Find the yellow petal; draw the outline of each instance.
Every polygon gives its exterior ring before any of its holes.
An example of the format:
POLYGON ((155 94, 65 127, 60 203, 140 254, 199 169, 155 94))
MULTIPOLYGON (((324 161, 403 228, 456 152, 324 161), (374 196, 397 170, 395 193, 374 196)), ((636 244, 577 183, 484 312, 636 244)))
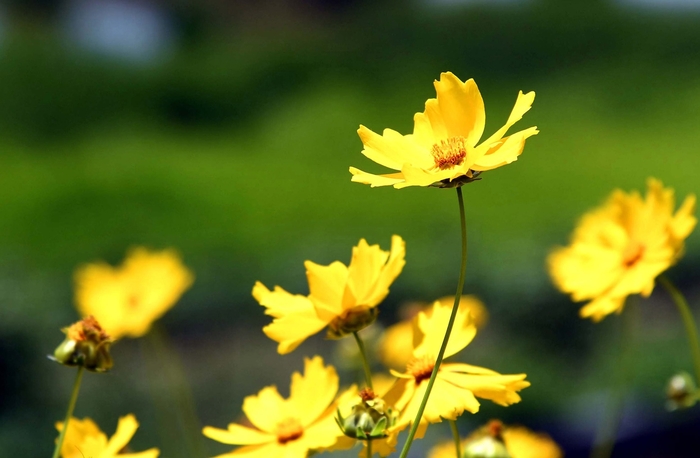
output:
POLYGON ((276 436, 269 433, 263 432, 236 424, 230 424, 226 430, 221 429, 208 426, 204 427, 202 431, 203 435, 218 442, 226 444, 245 445, 261 444, 273 441, 276 441, 276 436))
POLYGON ((524 148, 526 139, 539 133, 536 127, 532 127, 518 132, 489 145, 484 155, 478 158, 471 167, 474 171, 485 171, 497 168, 515 161, 522 152, 524 148))
POLYGON ((273 292, 268 289, 259 281, 255 283, 252 293, 254 297, 262 306, 266 307, 265 313, 274 317, 279 317, 294 313, 300 313, 313 308, 311 301, 305 296, 291 294, 276 285, 273 292))
POLYGON ((279 354, 288 354, 298 347, 304 340, 322 330, 330 321, 321 319, 316 308, 312 307, 301 311, 277 318, 270 324, 263 328, 263 332, 271 339, 279 343, 277 350, 279 354))
POLYGON ((240 458, 285 458, 284 454, 285 450, 276 441, 265 444, 257 445, 250 445, 238 448, 231 452, 219 455, 213 458, 229 458, 233 457, 240 458))
POLYGON ((365 239, 361 239, 357 246, 353 247, 351 260, 348 266, 348 279, 343 301, 344 308, 360 305, 370 306, 375 304, 369 304, 367 300, 368 296, 372 293, 378 277, 381 270, 388 259, 389 253, 383 250, 377 245, 369 245, 365 239))
MULTIPOLYGON (((81 452, 96 456, 103 452, 107 445, 108 440, 106 436, 90 418, 86 418, 82 420, 72 417, 69 422, 68 428, 65 435, 64 442, 61 449, 61 456, 65 458, 81 458, 81 452)), ((63 427, 63 422, 56 422, 57 431, 61 431, 63 427)))
POLYGON ((353 175, 351 181, 371 185, 371 187, 392 186, 398 183, 405 181, 405 179, 402 173, 379 175, 371 174, 360 170, 354 167, 350 167, 351 174, 353 175))
POLYGON ((294 405, 302 426, 307 427, 319 418, 332 402, 337 392, 339 380, 335 368, 323 365, 323 360, 319 355, 310 359, 305 357, 304 362, 305 367, 303 376, 296 371, 292 376, 290 395, 290 402, 294 405))
POLYGON ((426 168, 432 166, 433 160, 429 151, 422 148, 413 140, 412 136, 404 136, 391 129, 385 129, 382 135, 377 134, 364 126, 360 126, 358 133, 365 147, 362 153, 371 160, 394 170, 400 170, 405 163, 413 164, 417 166, 426 168))
POLYGON ((325 309, 335 315, 342 313, 342 300, 348 276, 348 270, 346 266, 340 262, 336 261, 327 266, 323 266, 307 260, 304 264, 306 268, 307 279, 309 284, 310 293, 309 297, 317 308, 325 309))
MULTIPOLYGON (((453 306, 436 301, 433 305, 431 313, 420 312, 416 318, 417 327, 422 331, 423 339, 414 349, 413 354, 416 357, 437 355, 442 344, 453 306)), ((453 355, 460 351, 469 344, 476 334, 476 329, 469 314, 469 309, 460 303, 447 347, 444 354, 445 358, 453 355)))
POLYGON ((127 445, 137 430, 139 425, 134 415, 129 414, 119 419, 115 434, 110 438, 104 452, 103 453, 108 456, 111 455, 115 455, 127 445))
POLYGON ((159 456, 160 452, 158 448, 152 448, 143 452, 133 453, 119 454, 117 458, 156 458, 159 456))
POLYGON ((534 91, 524 94, 520 90, 514 106, 508 119, 505 125, 498 130, 486 140, 481 143, 490 147, 495 142, 499 141, 505 134, 511 126, 521 119, 524 114, 529 111, 534 101, 535 95, 534 91))
POLYGON ((372 307, 380 303, 388 295, 390 286, 402 271, 405 264, 405 242, 399 235, 393 235, 391 241, 391 248, 389 253, 380 250, 378 245, 373 246, 372 252, 366 250, 362 253, 358 253, 358 264, 355 268, 352 261, 349 268, 357 273, 350 278, 356 292, 357 304, 372 307))
POLYGON ((535 433, 524 427, 513 426, 509 426, 503 429, 503 439, 507 449, 512 458, 563 458, 563 453, 559 447, 547 434, 535 433))
POLYGON ((483 100, 476 84, 472 78, 463 83, 451 72, 441 73, 440 80, 434 82, 437 95, 437 103, 439 108, 440 120, 445 126, 448 137, 460 136, 466 138, 468 145, 473 146, 477 143, 483 132, 485 121, 485 113, 483 100))
POLYGON ((290 416, 289 408, 286 401, 280 396, 275 386, 269 386, 264 388, 256 395, 247 396, 244 400, 242 410, 253 425, 262 431, 272 434, 275 433, 278 422, 290 416))

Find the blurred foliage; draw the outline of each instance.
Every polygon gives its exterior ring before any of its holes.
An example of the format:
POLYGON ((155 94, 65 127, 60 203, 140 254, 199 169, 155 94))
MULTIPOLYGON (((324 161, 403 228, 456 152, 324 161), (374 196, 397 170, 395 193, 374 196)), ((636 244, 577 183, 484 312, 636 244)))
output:
MULTIPOLYGON (((643 189, 646 177, 654 174, 682 196, 698 190, 696 165, 700 119, 700 17, 689 15, 652 15, 593 2, 552 2, 464 9, 401 8, 392 2, 360 3, 316 27, 241 33, 215 29, 197 33, 172 55, 145 67, 94 57, 65 45, 50 31, 19 26, 0 48, 0 278, 0 387, 0 449, 8 455, 37 456, 47 451, 53 421, 62 415, 71 380, 68 372, 41 359, 61 338, 58 328, 74 320, 70 275, 77 264, 102 259, 117 264, 131 244, 178 248, 197 276, 195 286, 163 320, 188 371, 204 423, 222 426, 238 416, 241 398, 273 382, 286 387, 290 370, 298 370, 303 353, 329 353, 327 342, 312 339, 291 356, 280 358, 258 328, 268 321, 249 294, 255 279, 305 294, 304 260, 348 262, 351 247, 361 237, 386 246, 393 232, 406 238, 408 264, 382 309, 381 321, 392 322, 399 302, 415 299, 430 300, 452 292, 456 279, 459 243, 456 199, 451 192, 434 189, 374 189, 349 182, 348 165, 378 171, 363 155, 355 132, 360 122, 377 131, 389 126, 404 133, 412 128, 412 116, 434 92, 430 84, 445 69, 477 80, 486 101, 488 133, 503 124, 519 90, 536 90, 537 99, 521 126, 537 125, 542 133, 530 140, 521 160, 465 187, 470 245, 466 291, 483 297, 494 319, 466 351, 467 360, 505 372, 526 371, 534 385, 523 393, 525 402, 505 410, 485 405, 483 415, 459 421, 474 427, 492 416, 549 427, 575 451, 590 434, 600 396, 617 361, 619 319, 614 316, 595 326, 576 317, 577 306, 551 288, 543 264, 550 246, 564 243, 579 214, 603 200, 613 188, 643 189)), ((668 299, 661 291, 639 305, 645 311, 639 330, 637 396, 645 400, 636 427, 662 428, 696 418, 692 412, 669 417, 662 413, 664 380, 690 363, 680 325, 668 299)), ((91 415, 108 430, 129 404, 144 425, 133 441, 138 450, 156 444, 153 412, 148 409, 148 375, 138 343, 127 340, 114 348, 118 371, 99 379, 88 379, 78 405, 78 415, 91 415)), ((689 294, 700 259, 700 241, 695 233, 689 240, 687 255, 671 274, 689 294)))

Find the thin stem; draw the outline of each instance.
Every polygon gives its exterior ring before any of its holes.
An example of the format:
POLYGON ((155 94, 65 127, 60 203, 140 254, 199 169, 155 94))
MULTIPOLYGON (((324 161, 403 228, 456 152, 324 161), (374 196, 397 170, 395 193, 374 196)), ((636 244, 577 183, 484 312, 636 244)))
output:
POLYGON ((371 440, 367 440, 366 443, 366 449, 367 453, 366 456, 367 458, 371 458, 372 456, 372 442, 371 440))
POLYGON ((690 308, 685 298, 678 288, 663 274, 658 277, 660 285, 661 283, 669 293, 676 305, 680 313, 684 323, 693 359, 696 376, 696 383, 700 383, 700 342, 697 331, 697 327, 690 308))
POLYGON ((74 384, 66 415, 62 427, 52 458, 59 458, 67 429, 75 407, 82 378, 84 371, 84 367, 78 366, 76 377, 74 384))
POLYGON ((461 458, 462 453, 461 448, 461 440, 457 427, 456 421, 454 420, 449 420, 449 424, 451 429, 456 450, 456 456, 457 458, 461 458))
POLYGON ((356 331, 352 333, 357 343, 360 352, 364 370, 367 387, 373 390, 372 380, 371 375, 371 371, 365 349, 364 344, 362 340, 356 331))
POLYGON ((423 398, 420 405, 399 458, 406 458, 418 428, 431 391, 444 356, 447 345, 454 323, 459 306, 465 278, 467 258, 467 240, 466 225, 464 205, 461 187, 456 187, 460 212, 461 234, 461 260, 460 271, 457 289, 453 306, 443 340, 423 398))

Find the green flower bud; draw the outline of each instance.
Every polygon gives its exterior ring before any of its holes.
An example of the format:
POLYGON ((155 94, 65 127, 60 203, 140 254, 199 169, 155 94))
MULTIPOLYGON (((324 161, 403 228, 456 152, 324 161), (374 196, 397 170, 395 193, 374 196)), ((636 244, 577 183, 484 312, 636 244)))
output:
POLYGON ((55 350, 53 356, 48 357, 61 364, 68 366, 81 366, 88 370, 98 372, 105 372, 112 368, 113 362, 110 352, 110 347, 113 342, 93 317, 90 316, 62 330, 66 335, 65 339, 55 350))
POLYGON ((667 401, 667 407, 669 410, 673 410, 692 407, 698 401, 698 392, 693 378, 687 372, 681 372, 674 375, 668 382, 666 391, 667 401))
POLYGON ((500 421, 493 420, 484 428, 485 434, 468 441, 465 447, 463 458, 512 458, 504 443, 502 435, 503 425, 500 421))
POLYGON ((346 417, 341 416, 340 410, 337 411, 336 422, 345 435, 356 439, 365 440, 370 440, 379 438, 383 438, 387 436, 386 430, 395 424, 397 415, 391 408, 387 408, 385 401, 377 396, 369 389, 365 389, 360 393, 361 401, 352 407, 352 413, 346 417))

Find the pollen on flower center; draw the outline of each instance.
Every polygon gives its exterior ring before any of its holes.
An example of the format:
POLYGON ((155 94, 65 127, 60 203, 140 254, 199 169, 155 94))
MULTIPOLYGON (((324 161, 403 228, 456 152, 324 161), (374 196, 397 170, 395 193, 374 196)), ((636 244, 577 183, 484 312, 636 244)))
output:
POLYGON ((299 438, 303 435, 303 427, 297 419, 293 418, 288 418, 283 420, 277 424, 276 432, 277 438, 278 443, 284 444, 290 441, 295 440, 299 438))
POLYGON ((626 267, 631 267, 639 261, 642 257, 644 253, 646 247, 639 242, 632 240, 630 241, 625 248, 622 255, 623 265, 626 267))
POLYGON ((412 375, 415 379, 415 383, 418 384, 422 381, 430 378, 433 369, 435 365, 435 359, 428 356, 422 356, 424 357, 416 358, 412 359, 407 365, 407 372, 412 375))
POLYGON ((445 140, 441 140, 440 143, 435 143, 432 147, 431 151, 435 163, 435 167, 441 170, 445 170, 455 166, 461 164, 465 158, 467 153, 466 143, 464 137, 459 136, 457 137, 451 137, 445 140))

